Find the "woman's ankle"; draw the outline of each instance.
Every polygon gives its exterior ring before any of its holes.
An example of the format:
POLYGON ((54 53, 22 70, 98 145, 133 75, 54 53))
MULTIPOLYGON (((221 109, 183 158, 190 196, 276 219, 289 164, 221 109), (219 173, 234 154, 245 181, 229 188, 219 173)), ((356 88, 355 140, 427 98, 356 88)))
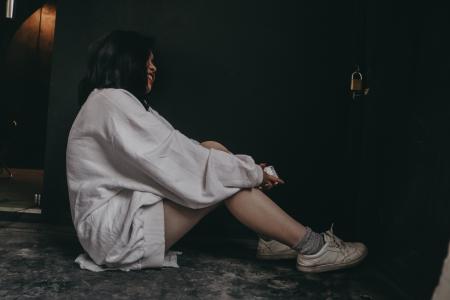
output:
POLYGON ((296 250, 301 254, 309 255, 317 253, 322 248, 325 243, 324 239, 322 235, 313 231, 312 232, 312 228, 306 227, 306 234, 302 237, 300 239, 292 248, 296 250))

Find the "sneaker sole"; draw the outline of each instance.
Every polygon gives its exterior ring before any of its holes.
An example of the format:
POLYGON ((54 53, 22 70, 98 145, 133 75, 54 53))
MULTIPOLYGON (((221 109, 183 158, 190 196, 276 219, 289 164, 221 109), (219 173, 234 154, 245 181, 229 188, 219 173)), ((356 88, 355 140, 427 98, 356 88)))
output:
POLYGON ((349 268, 356 266, 364 260, 368 253, 368 251, 367 251, 356 260, 350 263, 342 264, 332 264, 328 265, 312 266, 308 267, 297 264, 296 265, 297 270, 307 273, 317 273, 331 271, 349 268))
POLYGON ((287 254, 269 255, 261 255, 257 254, 256 257, 257 259, 262 260, 281 260, 294 259, 297 257, 297 253, 293 254, 287 254))

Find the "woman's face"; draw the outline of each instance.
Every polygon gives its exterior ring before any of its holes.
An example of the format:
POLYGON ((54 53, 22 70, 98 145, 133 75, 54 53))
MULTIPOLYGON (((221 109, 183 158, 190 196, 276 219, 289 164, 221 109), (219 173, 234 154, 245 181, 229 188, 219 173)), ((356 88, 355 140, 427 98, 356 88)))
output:
POLYGON ((155 65, 154 64, 154 57, 152 52, 147 62, 147 93, 149 93, 150 92, 153 85, 153 83, 155 80, 156 71, 157 69, 155 65))

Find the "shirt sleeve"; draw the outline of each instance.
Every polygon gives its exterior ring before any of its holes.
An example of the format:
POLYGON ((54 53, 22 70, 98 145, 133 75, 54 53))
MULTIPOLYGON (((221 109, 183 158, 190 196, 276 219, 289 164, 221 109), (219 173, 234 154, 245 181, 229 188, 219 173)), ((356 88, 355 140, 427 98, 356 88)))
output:
POLYGON ((196 144, 200 145, 200 142, 192 138, 190 138, 191 141, 196 144))
POLYGON ((251 156, 243 154, 231 154, 215 149, 208 149, 197 143, 176 129, 167 125, 150 112, 142 111, 131 114, 118 109, 110 118, 110 126, 114 156, 129 168, 134 168, 136 172, 143 173, 149 179, 149 183, 156 183, 162 196, 189 208, 201 208, 213 205, 236 193, 241 189, 258 186, 263 181, 263 172, 260 166, 256 164, 251 156))

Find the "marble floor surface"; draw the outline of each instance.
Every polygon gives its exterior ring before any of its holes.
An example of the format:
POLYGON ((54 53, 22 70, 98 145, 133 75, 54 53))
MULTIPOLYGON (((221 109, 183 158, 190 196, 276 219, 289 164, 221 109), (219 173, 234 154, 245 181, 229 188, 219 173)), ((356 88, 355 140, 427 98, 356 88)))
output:
POLYGON ((82 250, 76 239, 72 228, 38 223, 10 222, 2 221, 0 225, 0 299, 179 299, 322 299, 326 300, 349 299, 369 300, 404 299, 376 269, 370 257, 361 265, 353 269, 313 275, 300 273, 295 268, 295 261, 259 261, 254 258, 256 241, 248 240, 208 240, 204 238, 187 239, 176 247, 184 253, 178 259, 181 268, 151 269, 131 272, 111 271, 96 273, 80 269, 73 261, 82 250))

